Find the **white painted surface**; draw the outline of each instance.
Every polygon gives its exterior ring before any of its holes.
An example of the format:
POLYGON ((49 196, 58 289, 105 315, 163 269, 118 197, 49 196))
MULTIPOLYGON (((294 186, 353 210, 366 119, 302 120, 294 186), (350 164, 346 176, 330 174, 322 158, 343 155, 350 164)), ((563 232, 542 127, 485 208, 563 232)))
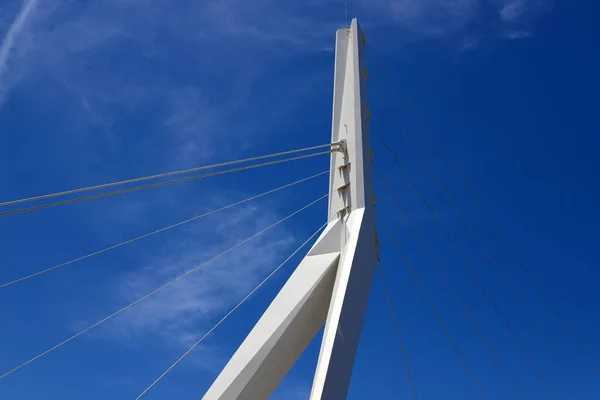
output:
MULTIPOLYGON (((350 167, 347 178, 350 185, 344 196, 337 197, 335 192, 331 192, 330 216, 344 199, 350 214, 344 221, 344 233, 339 264, 311 394, 310 400, 346 399, 360 337, 377 257, 375 240, 375 224, 367 110, 366 99, 366 78, 363 61, 363 40, 357 20, 353 19, 350 29, 337 30, 335 78, 334 109, 332 135, 333 140, 345 140, 350 167)), ((333 170, 330 186, 332 190, 337 189, 341 177, 333 170)))
POLYGON ((329 251, 323 244, 339 242, 340 222, 328 226, 247 337, 203 398, 207 400, 226 399, 267 399, 324 324, 333 287, 340 251, 329 251), (335 235, 336 240, 327 239, 335 235))
POLYGON ((351 377, 369 295, 376 260, 375 227, 368 125, 365 91, 366 82, 362 55, 363 45, 357 20, 353 19, 350 29, 337 30, 332 129, 332 141, 345 140, 345 153, 333 152, 331 159, 330 194, 328 215, 331 222, 255 326, 206 394, 203 400, 267 399, 325 323, 325 329, 310 400, 338 400, 345 399, 351 377))

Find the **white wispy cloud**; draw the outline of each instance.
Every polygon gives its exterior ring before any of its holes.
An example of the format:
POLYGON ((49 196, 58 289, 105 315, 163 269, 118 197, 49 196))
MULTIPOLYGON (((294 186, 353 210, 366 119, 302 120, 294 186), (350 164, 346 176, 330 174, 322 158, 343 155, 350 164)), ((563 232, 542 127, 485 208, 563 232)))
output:
POLYGON ((503 22, 501 36, 511 39, 522 39, 533 35, 532 21, 541 15, 547 12, 551 9, 553 2, 549 0, 503 0, 500 4, 499 12, 500 17, 503 22))
MULTIPOLYGON (((333 50, 333 32, 345 23, 344 3, 340 0, 308 0, 302 1, 268 0, 103 0, 83 1, 61 0, 6 0, 0 7, 0 114, 13 91, 24 95, 32 109, 51 108, 56 118, 71 124, 60 128, 70 135, 92 135, 90 127, 99 127, 112 150, 135 154, 135 164, 148 167, 144 173, 159 173, 166 170, 200 165, 218 156, 233 160, 240 151, 269 135, 269 124, 302 101, 302 93, 315 88, 309 72, 290 81, 273 73, 280 62, 313 53, 333 50), (127 130, 133 125, 144 133, 135 137, 127 130), (297 89, 292 97, 285 88, 293 84, 297 89), (56 98, 64 102, 56 108, 56 98)), ((275 233, 257 239, 124 313, 88 336, 92 340, 109 340, 122 347, 151 340, 179 355, 208 330, 216 320, 282 261, 299 241, 292 232, 280 227, 275 233)), ((370 0, 360 2, 349 0, 350 16, 360 16, 364 29, 391 32, 391 46, 423 40, 458 41, 463 48, 476 48, 481 38, 520 38, 532 35, 532 20, 547 10, 548 0, 370 0)), ((103 300, 119 309, 231 246, 281 217, 263 202, 260 206, 247 206, 189 226, 168 239, 106 285, 108 295, 103 300)), ((198 189, 188 186, 144 194, 145 198, 115 198, 110 209, 99 207, 85 216, 91 231, 112 244, 155 229, 154 220, 182 220, 198 212, 199 197, 205 207, 228 204, 245 196, 218 190, 214 199, 198 195, 198 189)), ((231 355, 231 348, 210 340, 209 345, 198 347, 187 364, 212 372, 231 355)), ((306 398, 310 390, 310 381, 283 388, 281 399, 306 398)), ((142 173, 121 170, 116 179, 135 177, 142 173)), ((106 153, 98 156, 104 168, 110 168, 106 153)), ((88 326, 93 320, 75 323, 74 330, 88 326)), ((86 309, 81 315, 94 314, 95 310, 86 309)), ((111 180, 98 177, 94 184, 111 180)), ((331 68, 321 72, 329 76, 331 68)))
MULTIPOLYGON (((0 113, 12 90, 26 94, 31 107, 52 107, 58 97, 64 102, 62 110, 52 109, 72 125, 70 133, 90 134, 89 126, 100 126, 109 144, 137 155, 136 164, 152 166, 154 174, 175 167, 196 166, 226 151, 230 159, 251 142, 258 142, 268 129, 269 114, 280 115, 277 108, 284 102, 289 110, 310 85, 294 82, 299 88, 291 100, 281 88, 289 82, 271 80, 278 61, 313 52, 331 51, 334 31, 345 23, 344 3, 340 0, 310 0, 299 2, 272 0, 151 0, 105 0, 83 1, 57 0, 12 0, 11 7, 0 6, 2 41, 0 52, 0 113), (119 124, 133 118, 144 134, 132 140, 129 132, 119 124), (256 85, 259 80, 268 78, 272 86, 256 85)), ((249 290, 284 257, 296 239, 290 232, 279 228, 276 239, 261 238, 137 306, 108 325, 101 337, 125 343, 141 338, 154 338, 179 350, 192 344, 213 319, 249 290)), ((359 15, 366 29, 390 29, 399 42, 442 39, 469 40, 473 49, 481 36, 519 38, 531 33, 530 21, 547 7, 541 0, 373 0, 365 2, 349 1, 350 15, 359 15), (498 26, 499 31, 479 30, 487 25, 498 26)), ((277 219, 277 215, 263 212, 265 208, 245 207, 209 225, 199 224, 187 227, 185 236, 152 253, 145 266, 119 276, 113 302, 124 305, 243 239, 257 228, 277 219)), ((121 214, 112 209, 88 217, 94 226, 126 221, 130 225, 156 214, 155 209, 179 206, 187 196, 170 195, 145 201, 123 201, 121 214)), ((215 348, 203 348, 198 351, 215 352, 215 348)))
MULTIPOLYGON (((143 302, 112 321, 94 337, 115 340, 123 344, 133 343, 150 338, 160 338, 163 344, 179 351, 187 348, 206 332, 219 317, 255 287, 257 283, 280 263, 296 241, 293 234, 281 226, 239 248, 143 302)), ((117 278, 116 288, 115 300, 122 305, 131 302, 231 247, 279 219, 275 214, 265 211, 266 204, 242 207, 222 214, 209 221, 201 220, 186 227, 185 233, 166 243, 157 251, 151 252, 144 261, 146 266, 125 273, 117 278)), ((199 365, 210 370, 210 365, 199 365)), ((210 364, 215 360, 209 357, 210 364)))
POLYGON ((2 41, 0 48, 0 110, 4 102, 7 90, 7 85, 6 76, 8 68, 7 64, 11 55, 12 50, 19 38, 20 33, 25 27, 36 7, 38 0, 25 0, 13 23, 9 27, 2 41))
POLYGON ((447 37, 467 28, 469 23, 476 19, 482 17, 482 8, 485 2, 478 0, 426 0, 422 1, 400 0, 376 0, 375 5, 379 6, 379 11, 389 15, 386 25, 396 25, 401 28, 405 36, 405 41, 412 41, 421 39, 447 37))
MULTIPOLYGON (((205 2, 156 0, 150 3, 136 0, 102 0, 91 2, 75 2, 64 0, 26 0, 16 16, 4 15, 5 20, 15 20, 4 34, 0 60, 0 78, 4 95, 24 77, 54 82, 78 98, 88 109, 110 121, 112 117, 107 102, 131 109, 156 99, 160 94, 173 89, 185 92, 186 85, 179 82, 176 87, 168 76, 168 64, 187 65, 208 78, 226 74, 235 78, 236 87, 228 99, 244 98, 261 66, 250 56, 257 51, 280 53, 294 51, 316 51, 331 47, 332 31, 345 23, 343 1, 333 0, 296 2, 268 0, 213 0, 205 2), (110 69, 107 62, 116 55, 123 69, 110 69), (144 74, 135 74, 142 67, 144 74)), ((543 10, 547 10, 550 0, 375 0, 368 2, 349 2, 350 13, 361 17, 369 28, 388 27, 401 30, 402 34, 396 35, 398 42, 457 35, 461 38, 495 34, 491 32, 479 32, 482 26, 498 26, 501 31, 510 31, 511 25, 528 23, 543 10)), ((13 10, 3 9, 4 14, 13 10)))
MULTIPOLYGON (((256 80, 267 75, 274 59, 331 48, 334 29, 344 25, 345 16, 343 2, 336 0, 311 0, 300 2, 269 0, 211 0, 206 2, 157 0, 150 2, 139 0, 104 0, 81 2, 62 0, 12 0, 12 7, 1 7, 2 21, 10 21, 2 29, 3 38, 0 50, 0 108, 10 89, 27 91, 31 104, 60 96, 69 108, 62 111, 73 122, 77 131, 85 124, 100 125, 107 134, 107 141, 118 144, 129 136, 117 127, 122 119, 136 116, 145 123, 143 139, 134 144, 158 172, 167 167, 196 165, 214 156, 215 149, 228 150, 232 159, 236 150, 244 147, 244 136, 256 140, 258 131, 266 130, 264 113, 257 123, 254 105, 266 89, 255 85, 256 80)), ((474 21, 496 18, 502 23, 505 37, 518 38, 529 34, 527 22, 546 8, 547 1, 537 0, 375 0, 368 2, 349 1, 351 15, 359 15, 369 27, 401 29, 407 41, 460 35, 471 38, 474 47, 480 34, 470 26, 474 21)), ((136 203, 129 206, 129 217, 145 214, 146 204, 136 203)), ((201 311, 197 299, 179 298, 180 302, 201 311)), ((144 286, 144 281, 129 278, 131 285, 144 286)), ((272 109, 285 100, 272 101, 271 95, 269 105, 272 109)), ((200 255, 184 249, 189 260, 200 255)), ((178 265, 178 260, 165 260, 170 265, 178 265)))
MULTIPOLYGON (((553 0, 373 0, 368 2, 348 1, 350 16, 359 16, 367 30, 384 28, 392 31, 396 30, 394 45, 426 39, 449 38, 460 41, 465 36, 475 36, 493 38, 499 36, 504 37, 503 32, 517 21, 531 23, 533 18, 548 10, 553 0)), ((254 41, 256 47, 283 45, 292 45, 305 50, 322 48, 318 46, 331 38, 333 30, 344 25, 345 21, 344 2, 339 0, 311 0, 296 4, 284 1, 266 0, 244 1, 238 0, 210 1, 206 7, 212 21, 211 27, 225 36, 244 38, 254 41)))
POLYGON ((519 22, 525 17, 526 17, 537 7, 539 7, 539 2, 535 1, 527 0, 509 0, 505 1, 500 10, 499 13, 503 21, 511 23, 519 22))

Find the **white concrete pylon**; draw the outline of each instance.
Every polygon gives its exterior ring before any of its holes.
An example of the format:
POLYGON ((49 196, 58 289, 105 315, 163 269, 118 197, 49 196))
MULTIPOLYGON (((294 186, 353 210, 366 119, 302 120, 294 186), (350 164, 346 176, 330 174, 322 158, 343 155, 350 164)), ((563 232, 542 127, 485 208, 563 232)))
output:
POLYGON ((279 384, 324 324, 325 328, 311 394, 310 400, 338 400, 346 397, 350 381, 377 258, 368 127, 368 112, 365 95, 367 75, 363 63, 363 49, 365 38, 359 28, 358 21, 354 18, 350 28, 337 30, 336 42, 332 142, 344 141, 344 152, 332 152, 331 162, 329 210, 329 224, 205 395, 203 400, 267 399, 279 384))

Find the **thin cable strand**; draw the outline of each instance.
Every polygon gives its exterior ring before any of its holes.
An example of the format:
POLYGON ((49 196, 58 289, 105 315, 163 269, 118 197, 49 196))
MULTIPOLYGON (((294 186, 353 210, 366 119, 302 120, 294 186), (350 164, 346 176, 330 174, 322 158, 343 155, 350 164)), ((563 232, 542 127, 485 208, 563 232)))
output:
POLYGON ((458 345, 454 339, 449 329, 442 318, 418 276, 406 254, 396 240, 389 227, 382 218, 380 221, 392 241, 397 252, 400 254, 412 277, 435 316, 451 343, 455 351, 477 389, 483 399, 487 399, 486 395, 470 367, 458 345))
MULTIPOLYGON (((563 327, 577 346, 581 352, 588 360, 600 377, 600 368, 591 355, 559 311, 546 291, 539 282, 531 270, 527 267, 511 242, 479 198, 451 157, 432 132, 425 120, 421 117, 404 92, 379 60, 371 51, 371 56, 382 70, 387 79, 390 81, 392 87, 397 93, 427 136, 434 144, 450 166, 457 177, 473 201, 482 212, 495 230, 517 263, 525 273, 532 284, 553 312, 563 327)), ((572 372, 570 372, 571 376, 577 381, 572 372)))
POLYGON ((255 238, 270 230, 322 200, 328 197, 328 193, 298 210, 269 226, 232 247, 200 265, 192 269, 163 285, 157 289, 145 295, 132 303, 77 333, 65 340, 1 375, 0 380, 5 378, 15 372, 42 357, 66 344, 94 328, 98 326, 129 309, 146 299, 150 297, 200 269, 206 265, 216 260, 255 238))
POLYGON ((423 204, 426 208, 438 227, 444 235, 458 257, 465 266, 486 298, 490 303, 515 341, 523 354, 528 360, 548 390, 554 398, 558 400, 556 393, 540 369, 535 361, 529 353, 505 316, 500 310, 496 303, 493 299, 485 286, 467 259, 460 250, 453 238, 446 229, 432 208, 426 200, 406 170, 394 154, 393 156, 394 160, 401 171, 410 184, 412 188, 418 196, 423 204))
POLYGON ((152 389, 157 384, 174 368, 222 324, 224 323, 226 319, 230 316, 239 308, 263 286, 303 248, 321 231, 328 225, 325 223, 303 243, 287 258, 242 300, 234 307, 218 322, 207 332, 190 348, 165 371, 136 398, 136 400, 140 399, 152 389))
POLYGON ((388 306, 399 344, 399 345, 404 361, 408 378, 410 383, 412 392, 413 394, 414 400, 418 400, 418 396, 416 388, 412 374, 410 365, 406 350, 404 345, 396 315, 386 281, 383 269, 379 264, 378 268, 380 275, 384 292, 387 300, 388 306))
POLYGON ((377 168, 373 168, 379 180, 383 183, 384 187, 388 193, 393 199, 401 212, 404 218, 433 262, 436 269, 443 279, 455 298, 456 298, 462 309, 477 332, 480 338, 505 376, 508 380, 518 397, 523 400, 523 395, 512 376, 487 338, 487 337, 477 322, 468 305, 459 294, 455 286, 452 282, 446 271, 442 266, 430 247, 414 223, 406 209, 402 205, 397 198, 386 180, 382 175, 377 168))
MULTIPOLYGON (((579 380, 570 367, 566 360, 558 350, 553 341, 530 308, 526 303, 502 268, 498 265, 495 259, 474 227, 456 202, 432 167, 417 148, 406 130, 392 114, 390 109, 382 99, 380 95, 376 91, 376 96, 379 102, 383 104, 387 112, 396 123, 400 129, 419 159, 451 205, 457 213, 477 243, 482 249, 490 261, 494 266, 495 271, 517 301, 518 305, 523 309, 534 326, 538 330, 548 346, 552 351, 572 380, 585 397, 589 399, 589 395, 579 380)), ((393 155, 393 151, 384 139, 382 135, 378 133, 379 140, 383 143, 389 153, 393 155)), ((397 158, 393 157, 397 163, 397 158)))
POLYGON ((0 207, 51 198, 79 193, 87 191, 102 189, 122 185, 161 178, 204 170, 261 160, 269 158, 273 158, 287 155, 329 147, 339 146, 339 143, 332 143, 328 144, 320 145, 295 150, 287 151, 249 158, 193 168, 165 173, 104 184, 65 191, 10 201, 0 203, 0 207))
POLYGON ((279 191, 304 182, 325 174, 329 173, 329 170, 311 176, 279 187, 228 205, 189 219, 185 220, 123 242, 86 255, 46 269, 14 280, 0 285, 0 289, 7 287, 12 285, 35 277, 55 270, 103 253, 154 235, 174 228, 200 219, 225 210, 279 191))
POLYGON ((326 151, 279 160, 273 161, 247 166, 194 176, 167 181, 121 190, 95 195, 63 201, 52 203, 0 213, 0 217, 33 211, 58 206, 107 197, 132 192, 184 182, 222 175, 274 165, 323 155, 330 154, 330 151, 326 151))
MULTIPOLYGON (((427 171, 437 183, 446 198, 457 212, 462 221, 467 227, 478 243, 486 253, 491 262, 495 266, 494 270, 498 273, 504 283, 509 289, 534 325, 541 333, 546 342, 557 357, 567 372, 584 395, 589 396, 571 369, 539 322, 525 303, 501 268, 497 267, 496 261, 487 248, 479 238, 476 232, 464 214, 458 206, 440 179, 414 143, 411 137, 376 90, 374 90, 375 96, 390 117, 395 123, 427 171)), ((455 251, 481 287, 484 294, 489 300, 511 334, 517 342, 523 353, 532 364, 554 398, 558 398, 556 393, 526 350, 524 346, 504 316, 496 306, 491 297, 474 271, 452 238, 423 196, 395 155, 380 133, 377 135, 407 179, 440 228, 455 251)))

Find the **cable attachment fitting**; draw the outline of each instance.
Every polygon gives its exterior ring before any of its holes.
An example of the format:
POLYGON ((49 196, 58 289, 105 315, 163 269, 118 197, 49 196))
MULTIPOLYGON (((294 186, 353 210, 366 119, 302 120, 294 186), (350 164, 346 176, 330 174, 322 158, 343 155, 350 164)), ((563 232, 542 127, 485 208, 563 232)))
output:
POLYGON ((338 218, 342 218, 346 216, 348 212, 348 206, 345 206, 337 212, 337 214, 338 218))
POLYGON ((331 149, 332 152, 337 152, 346 153, 346 151, 345 140, 340 140, 340 141, 333 143, 332 142, 332 146, 337 146, 331 149))
POLYGON ((348 183, 342 186, 337 188, 337 191, 340 193, 344 192, 350 185, 350 183, 348 183))

